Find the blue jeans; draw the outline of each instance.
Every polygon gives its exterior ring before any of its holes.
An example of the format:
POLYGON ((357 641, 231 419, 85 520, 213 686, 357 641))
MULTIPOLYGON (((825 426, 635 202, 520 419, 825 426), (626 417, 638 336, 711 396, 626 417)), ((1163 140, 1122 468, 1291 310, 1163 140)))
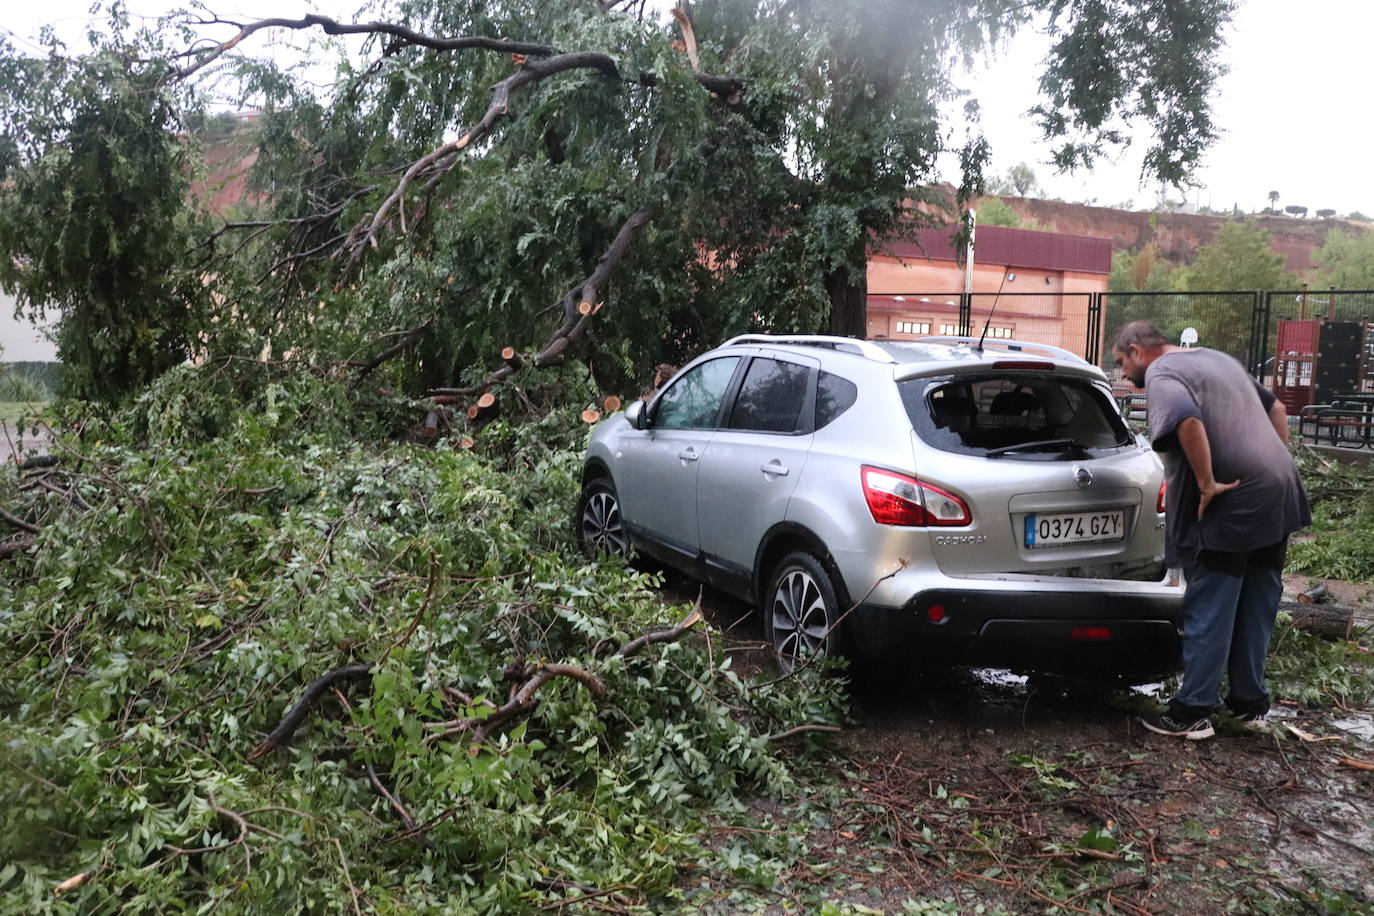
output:
POLYGON ((1218 702, 1223 671, 1229 676, 1228 706, 1238 715, 1267 713, 1270 698, 1265 685, 1264 666, 1282 591, 1281 569, 1248 563, 1238 576, 1197 564, 1186 571, 1187 586, 1184 600, 1183 677, 1181 690, 1168 704, 1176 716, 1209 716, 1218 702))

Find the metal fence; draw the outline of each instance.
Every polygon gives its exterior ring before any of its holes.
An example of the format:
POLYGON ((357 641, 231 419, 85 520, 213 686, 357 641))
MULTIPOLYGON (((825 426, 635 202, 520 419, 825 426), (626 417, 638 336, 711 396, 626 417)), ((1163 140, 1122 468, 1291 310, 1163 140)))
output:
POLYGON ((932 335, 981 335, 986 328, 989 339, 1007 338, 1050 344, 1072 350, 1112 374, 1111 340, 1124 324, 1141 318, 1153 322, 1171 342, 1219 349, 1237 358, 1256 378, 1282 396, 1294 415, 1303 406, 1342 392, 1374 394, 1374 290, 1307 290, 1282 291, 963 293, 950 292, 892 293, 869 296, 874 335, 898 339, 932 335))

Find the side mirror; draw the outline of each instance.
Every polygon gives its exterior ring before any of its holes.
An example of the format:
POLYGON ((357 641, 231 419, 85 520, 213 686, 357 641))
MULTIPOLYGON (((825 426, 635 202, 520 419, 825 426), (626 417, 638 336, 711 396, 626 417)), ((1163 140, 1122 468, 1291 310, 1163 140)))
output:
POLYGON ((636 400, 627 407, 625 411, 626 419, 632 428, 639 430, 647 429, 649 425, 649 419, 646 413, 647 406, 645 400, 636 400))

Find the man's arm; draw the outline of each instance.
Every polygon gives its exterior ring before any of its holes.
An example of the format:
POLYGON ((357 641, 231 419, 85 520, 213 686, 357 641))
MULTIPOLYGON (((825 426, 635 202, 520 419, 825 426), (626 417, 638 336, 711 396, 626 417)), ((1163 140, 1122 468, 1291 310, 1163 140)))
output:
POLYGON ((1282 402, 1276 399, 1269 409, 1268 414, 1270 420, 1281 441, 1287 446, 1289 442, 1290 431, 1286 409, 1282 402))
POLYGON ((1239 481, 1220 483, 1215 480, 1213 473, 1209 439, 1203 422, 1197 417, 1188 417, 1178 425, 1177 434, 1180 446, 1193 472, 1201 493, 1199 503, 1198 516, 1201 520, 1206 509, 1214 497, 1239 485, 1239 481))

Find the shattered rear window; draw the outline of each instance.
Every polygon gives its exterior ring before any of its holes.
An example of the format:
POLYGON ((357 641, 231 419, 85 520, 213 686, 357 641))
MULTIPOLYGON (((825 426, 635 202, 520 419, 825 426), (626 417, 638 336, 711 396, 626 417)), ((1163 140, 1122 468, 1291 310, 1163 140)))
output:
POLYGON ((1134 440, 1107 393, 1087 380, 1024 372, 906 380, 898 383, 907 414, 921 439, 936 449, 957 453, 1025 460, 1078 460, 1132 445, 1134 440))

